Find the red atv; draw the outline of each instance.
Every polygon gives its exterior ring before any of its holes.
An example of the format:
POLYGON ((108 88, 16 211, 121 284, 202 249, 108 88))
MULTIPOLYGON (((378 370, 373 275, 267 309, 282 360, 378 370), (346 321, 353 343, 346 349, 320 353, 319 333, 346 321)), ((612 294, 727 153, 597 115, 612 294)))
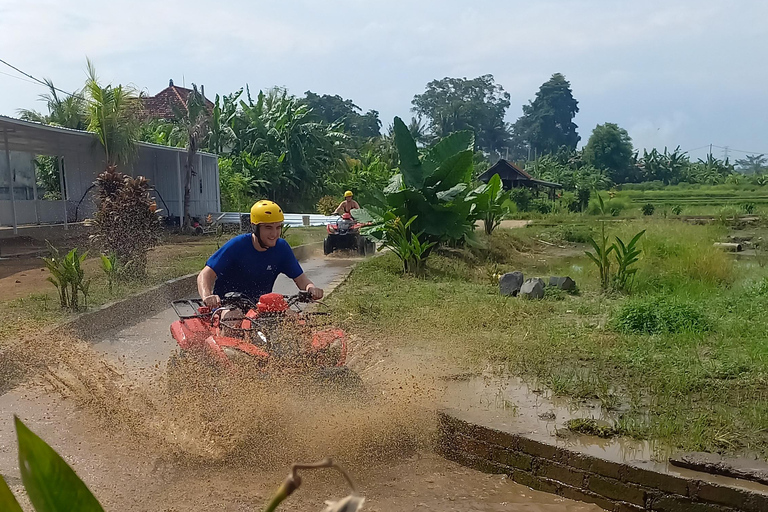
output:
POLYGON ((347 353, 347 341, 344 331, 331 327, 313 328, 313 319, 328 313, 302 311, 298 304, 315 302, 306 291, 290 296, 273 293, 262 295, 256 303, 241 293, 231 292, 222 298, 220 307, 212 309, 204 305, 201 299, 176 300, 171 303, 180 320, 172 323, 170 330, 180 349, 179 353, 172 355, 168 365, 169 385, 183 387, 185 382, 179 382, 178 369, 188 360, 203 364, 214 371, 241 372, 256 372, 264 376, 276 370, 283 374, 309 374, 323 382, 327 382, 348 388, 363 387, 360 377, 345 366, 347 353))
POLYGON ((350 249, 355 251, 361 256, 375 252, 375 244, 360 233, 360 229, 367 225, 354 220, 350 213, 344 213, 338 221, 327 225, 327 230, 328 234, 324 241, 324 254, 329 255, 337 249, 350 249))

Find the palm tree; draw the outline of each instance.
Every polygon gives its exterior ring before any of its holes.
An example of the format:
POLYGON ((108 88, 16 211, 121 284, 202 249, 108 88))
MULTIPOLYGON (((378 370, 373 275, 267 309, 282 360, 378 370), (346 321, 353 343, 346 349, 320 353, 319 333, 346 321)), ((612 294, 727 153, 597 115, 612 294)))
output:
POLYGON ((88 77, 86 82, 85 91, 87 95, 88 130, 95 133, 105 153, 105 159, 107 166, 129 163, 136 153, 135 143, 139 138, 140 126, 137 119, 137 111, 139 107, 138 98, 135 92, 132 88, 121 85, 116 86, 108 85, 102 87, 99 83, 95 68, 89 58, 87 64, 88 77))
POLYGON ((185 166, 185 179, 183 209, 183 230, 190 230, 192 224, 189 210, 190 206, 191 186, 192 177, 196 174, 195 165, 197 153, 208 133, 208 126, 210 122, 210 115, 204 97, 194 84, 192 84, 193 89, 187 100, 185 108, 174 107, 174 112, 176 116, 175 124, 186 137, 187 159, 185 166))
POLYGON ((86 100, 82 95, 82 91, 76 91, 62 99, 53 83, 50 79, 43 79, 50 91, 46 94, 40 94, 39 99, 46 102, 49 114, 45 115, 34 110, 22 109, 17 110, 21 119, 69 128, 81 130, 85 130, 87 126, 86 100))

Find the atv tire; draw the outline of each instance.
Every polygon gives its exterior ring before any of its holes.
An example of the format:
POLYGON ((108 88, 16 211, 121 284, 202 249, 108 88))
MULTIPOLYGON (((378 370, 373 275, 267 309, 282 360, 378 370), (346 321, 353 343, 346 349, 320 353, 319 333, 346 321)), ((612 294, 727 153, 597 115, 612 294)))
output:
POLYGON ((333 244, 331 239, 330 236, 329 236, 324 239, 323 245, 324 255, 328 255, 332 253, 333 251, 333 244))

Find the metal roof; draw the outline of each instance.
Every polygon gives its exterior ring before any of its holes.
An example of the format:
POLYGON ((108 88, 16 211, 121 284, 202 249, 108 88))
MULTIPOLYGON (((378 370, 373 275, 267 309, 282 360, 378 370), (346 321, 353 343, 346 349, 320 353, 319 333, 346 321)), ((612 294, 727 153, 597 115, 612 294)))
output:
MULTIPOLYGON (((56 126, 47 125, 6 116, 0 115, 0 139, 0 149, 4 149, 4 137, 7 136, 8 150, 55 156, 60 153, 63 147, 71 150, 73 146, 88 150, 94 145, 98 144, 95 134, 91 132, 56 126)), ((148 147, 186 153, 186 148, 182 148, 166 146, 144 142, 139 142, 138 147, 148 147)), ((198 154, 216 156, 216 155, 198 150, 198 154)))

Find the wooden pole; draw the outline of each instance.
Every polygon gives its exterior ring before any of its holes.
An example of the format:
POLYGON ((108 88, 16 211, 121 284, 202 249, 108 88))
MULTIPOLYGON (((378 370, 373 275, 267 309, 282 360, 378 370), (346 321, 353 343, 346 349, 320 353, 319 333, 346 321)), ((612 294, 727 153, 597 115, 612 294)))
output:
POLYGON ((14 174, 11 167, 10 154, 7 130, 6 128, 3 132, 4 136, 5 153, 9 179, 9 187, 12 211, 13 233, 18 235, 18 229, 15 205, 14 188, 14 174))

